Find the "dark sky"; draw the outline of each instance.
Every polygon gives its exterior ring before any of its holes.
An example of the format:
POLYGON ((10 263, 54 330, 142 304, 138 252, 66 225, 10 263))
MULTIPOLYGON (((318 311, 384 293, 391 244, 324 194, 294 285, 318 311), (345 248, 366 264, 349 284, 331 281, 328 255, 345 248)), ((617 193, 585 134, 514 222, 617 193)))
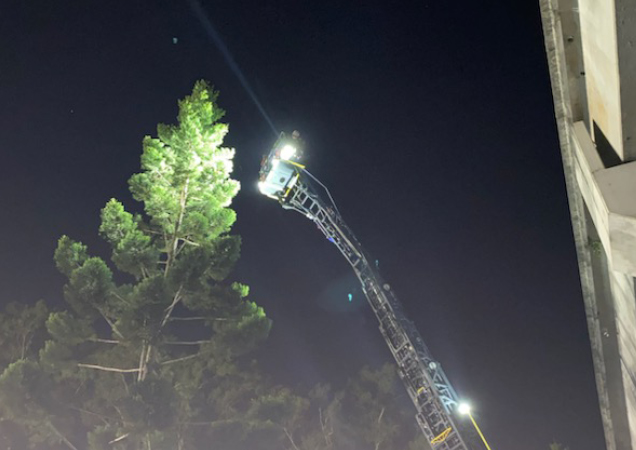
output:
MULTIPOLYGON (((596 450, 604 447, 538 11, 538 2, 382 2, 378 1, 203 1, 204 8, 278 130, 300 129, 309 143, 309 169, 330 188, 346 221, 373 256, 459 393, 472 401, 477 419, 495 450, 539 450, 555 438, 576 450, 596 450)), ((0 233, 0 301, 32 302, 41 298, 61 306, 63 278, 56 272, 51 258, 59 235, 67 234, 90 245, 94 253, 106 255, 106 246, 97 237, 99 211, 111 196, 134 208, 126 188, 126 179, 139 168, 142 136, 154 133, 156 123, 174 121, 177 99, 189 93, 196 78, 208 78, 221 92, 220 101, 231 129, 226 143, 237 148, 236 175, 243 187, 234 204, 239 216, 235 231, 243 236, 243 255, 236 276, 252 286, 252 295, 274 321, 273 334, 263 350, 267 366, 289 383, 342 382, 362 365, 378 365, 390 357, 346 261, 308 220, 259 195, 255 187, 260 157, 273 143, 273 134, 186 1, 4 1, 0 9, 0 187, 2 194, 0 233)))

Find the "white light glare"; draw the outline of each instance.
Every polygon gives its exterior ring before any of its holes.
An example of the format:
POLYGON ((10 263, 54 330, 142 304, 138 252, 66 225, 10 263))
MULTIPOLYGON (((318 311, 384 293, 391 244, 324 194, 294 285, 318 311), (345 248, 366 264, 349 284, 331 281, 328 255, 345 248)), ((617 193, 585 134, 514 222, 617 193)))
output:
POLYGON ((460 403, 458 407, 458 412, 463 415, 469 415, 471 410, 471 408, 469 404, 467 403, 460 403))
POLYGON ((280 155, 282 159, 288 160, 294 156, 296 152, 296 148, 294 146, 287 144, 282 149, 280 155))
POLYGON ((261 193, 265 194, 264 189, 267 183, 262 181, 259 181, 258 183, 258 187, 261 193))

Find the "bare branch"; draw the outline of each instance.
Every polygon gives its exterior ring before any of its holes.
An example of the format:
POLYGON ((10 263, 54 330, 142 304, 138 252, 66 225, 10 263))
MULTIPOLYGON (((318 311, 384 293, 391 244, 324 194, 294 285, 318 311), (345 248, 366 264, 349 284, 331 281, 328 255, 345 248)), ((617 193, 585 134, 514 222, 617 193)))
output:
POLYGON ((145 359, 148 346, 147 342, 144 340, 142 344, 142 348, 140 354, 139 362, 138 367, 138 372, 137 381, 142 381, 143 377, 144 377, 145 359))
POLYGON ((333 429, 331 432, 327 432, 327 423, 329 419, 327 418, 323 418, 322 408, 319 408, 319 419, 323 436, 324 439, 326 444, 329 448, 333 448, 333 445, 331 441, 331 436, 333 433, 333 429))
POLYGON ((105 423, 109 422, 105 419, 112 420, 117 420, 115 418, 98 413, 88 410, 70 405, 64 405, 69 408, 86 414, 95 416, 101 418, 105 423))
POLYGON ((181 242, 182 240, 184 244, 191 245, 197 247, 201 246, 200 245, 199 243, 192 241, 186 238, 180 238, 181 242))
POLYGON ((179 203, 180 208, 176 223, 175 222, 174 231, 171 237, 171 242, 169 246, 167 246, 167 263, 164 270, 164 277, 167 277, 172 264, 177 255, 176 254, 178 247, 178 236, 185 214, 189 191, 189 184, 190 180, 187 176, 181 191, 179 203))
POLYGON ((153 348, 153 344, 149 343, 148 342, 144 361, 143 364, 143 371, 139 374, 141 378, 142 382, 145 378, 147 374, 148 370, 148 364, 150 360, 153 348))
POLYGON ((145 227, 141 229, 143 230, 141 231, 148 232, 146 233, 162 236, 164 235, 164 233, 157 231, 153 230, 150 228, 145 227))
POLYGON ((122 341, 109 339, 95 338, 90 338, 89 341, 94 342, 112 344, 120 344, 121 342, 122 341))
POLYGON ((197 352, 196 354, 194 354, 179 358, 162 362, 161 365, 165 365, 179 362, 195 358, 196 357, 200 356, 199 352, 198 354, 197 352))
POLYGON ((184 285, 180 285, 179 289, 177 291, 171 304, 167 309, 166 307, 166 312, 163 319, 161 323, 161 327, 162 327, 166 324, 172 313, 175 307, 181 299, 181 293, 184 285))
POLYGON ((124 416, 120 408, 118 407, 114 404, 112 404, 113 408, 116 410, 120 417, 122 421, 125 421, 124 416))
POLYGON ((221 321, 237 320, 239 319, 220 318, 210 317, 198 316, 196 317, 171 317, 167 320, 170 321, 189 321, 200 320, 221 321))
POLYGON ((103 318, 108 323, 111 328, 112 331, 121 338, 125 339, 121 332, 117 329, 116 325, 107 317, 101 309, 102 308, 98 308, 98 310, 103 318))
POLYGON ((171 345, 199 345, 207 343, 212 342, 211 340, 200 340, 198 341, 168 341, 164 342, 164 344, 171 345))
POLYGON ((178 244, 175 252, 175 256, 179 255, 183 249, 184 248, 188 245, 196 247, 200 247, 200 244, 190 240, 184 237, 181 237, 177 239, 178 244))
POLYGON ((68 447, 69 448, 73 450, 78 450, 78 448, 73 445, 50 421, 49 420, 48 424, 51 429, 68 447))
POLYGON ((120 441, 126 438, 131 434, 129 433, 127 433, 123 435, 119 437, 118 437, 115 439, 107 443, 111 445, 120 441))
POLYGON ((200 320, 204 320, 208 318, 200 316, 199 316, 197 317, 172 317, 167 320, 170 321, 187 321, 200 320))
POLYGON ((140 369, 139 368, 131 369, 122 369, 97 365, 91 364, 78 363, 78 367, 93 369, 111 372, 124 373, 136 373, 140 371, 140 369))
POLYGON ((112 294, 120 300, 125 303, 130 304, 130 302, 121 296, 115 291, 112 291, 112 294))
POLYGON ((384 406, 381 410, 381 411, 378 417, 377 422, 380 423, 384 414, 385 410, 384 406))
POLYGON ((124 386, 127 394, 130 395, 130 393, 128 385, 126 381, 125 375, 123 374, 121 374, 121 379, 124 386))
POLYGON ((295 450, 299 450, 293 439, 291 435, 288 431, 286 427, 283 427, 284 432, 295 450))

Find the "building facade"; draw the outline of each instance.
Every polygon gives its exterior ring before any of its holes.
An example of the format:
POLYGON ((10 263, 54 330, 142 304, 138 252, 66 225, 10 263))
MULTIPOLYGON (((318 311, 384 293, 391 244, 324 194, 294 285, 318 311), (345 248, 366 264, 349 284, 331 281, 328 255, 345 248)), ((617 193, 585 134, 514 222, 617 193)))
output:
POLYGON ((587 319, 603 426, 608 450, 636 450, 636 304, 635 287, 636 267, 636 0, 540 0, 545 43, 552 85, 554 104, 580 272, 581 283, 587 319))

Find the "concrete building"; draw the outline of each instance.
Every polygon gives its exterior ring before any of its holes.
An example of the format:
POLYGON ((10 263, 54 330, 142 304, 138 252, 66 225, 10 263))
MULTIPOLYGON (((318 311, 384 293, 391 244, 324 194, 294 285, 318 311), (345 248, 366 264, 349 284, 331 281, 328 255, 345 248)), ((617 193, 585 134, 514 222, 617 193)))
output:
POLYGON ((556 117, 580 270, 580 275, 589 331, 601 413, 608 450, 636 450, 636 304, 635 289, 636 265, 636 0, 540 0, 545 42, 551 78, 556 117))

